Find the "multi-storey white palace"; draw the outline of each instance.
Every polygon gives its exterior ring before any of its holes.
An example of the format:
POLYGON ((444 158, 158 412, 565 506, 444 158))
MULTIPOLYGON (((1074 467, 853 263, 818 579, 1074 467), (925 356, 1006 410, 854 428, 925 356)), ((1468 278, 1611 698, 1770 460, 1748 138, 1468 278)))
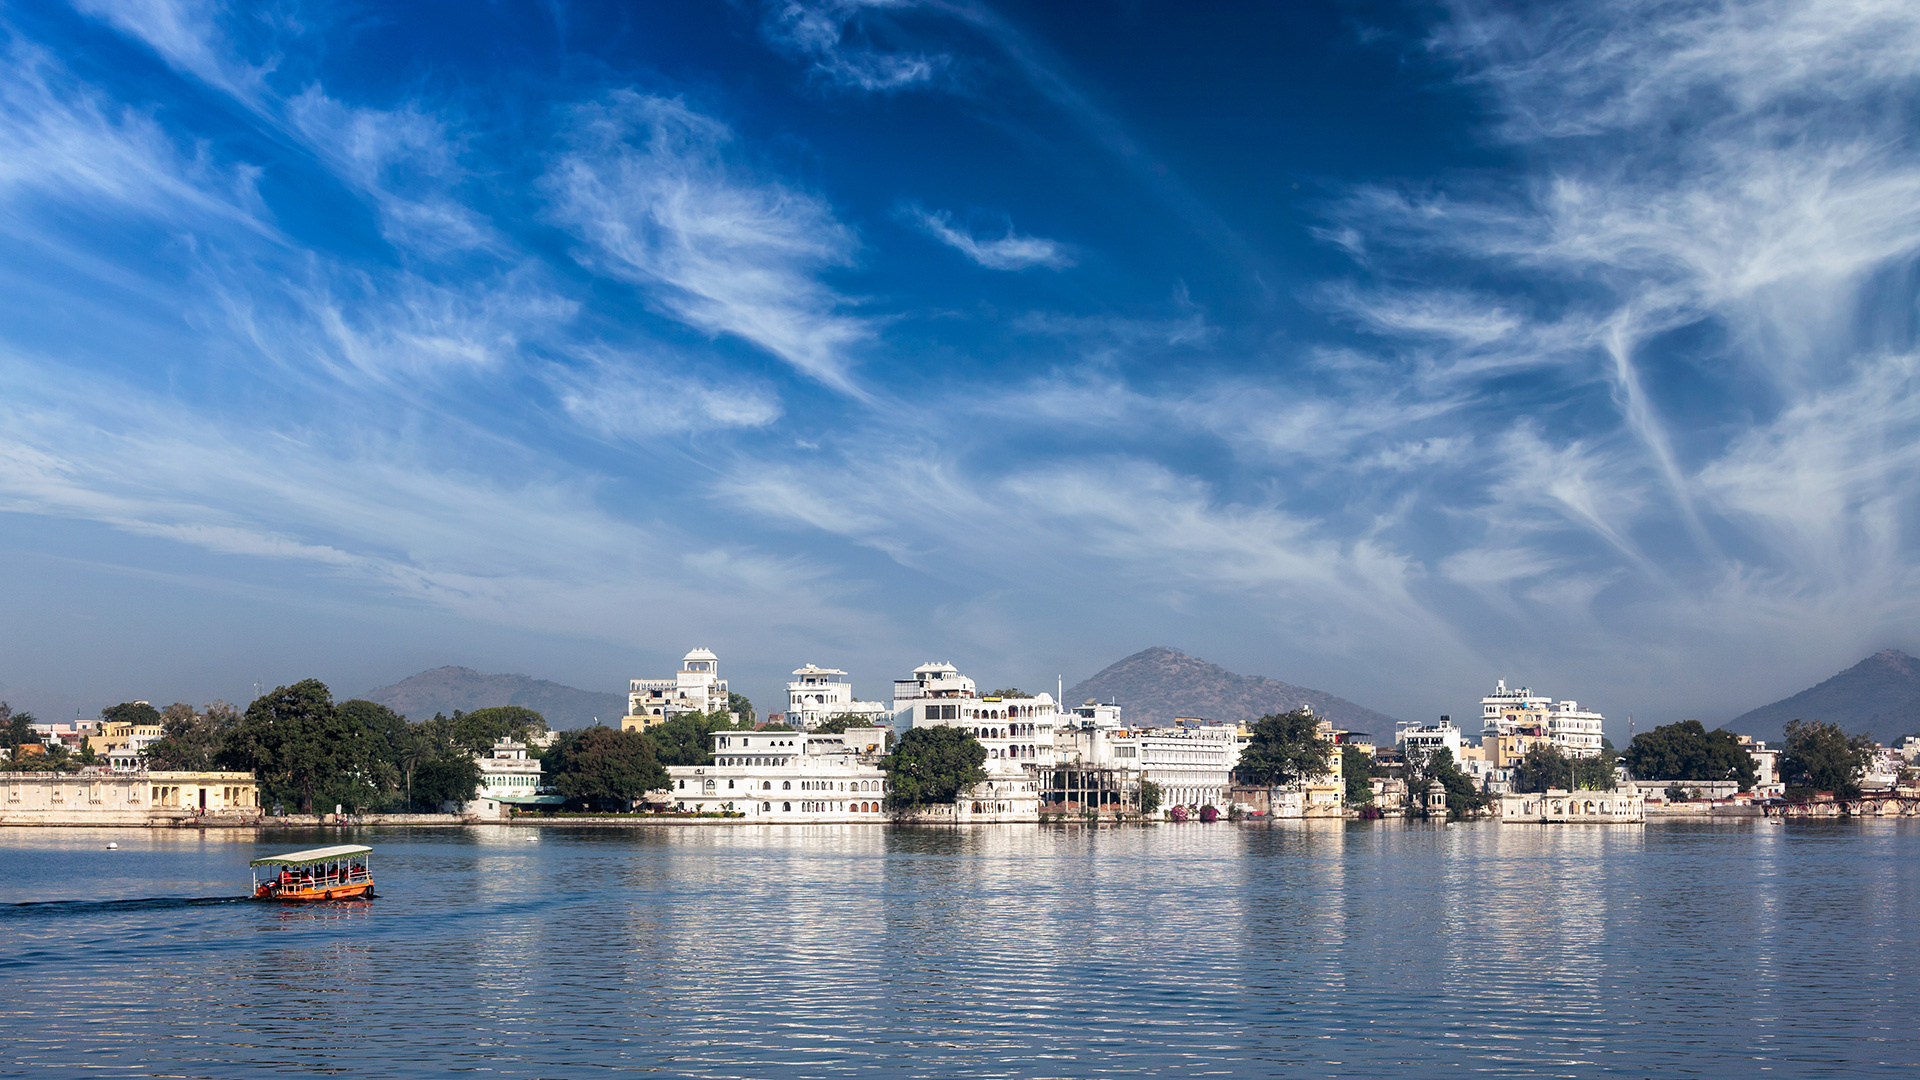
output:
POLYGON ((868 724, 883 725, 890 719, 887 707, 883 702, 858 700, 846 678, 847 672, 837 669, 823 668, 810 663, 793 672, 794 680, 788 683, 789 704, 786 719, 788 723, 810 731, 835 716, 849 715, 858 717, 868 724))
POLYGON ((952 664, 930 662, 915 669, 910 680, 895 680, 893 705, 897 727, 911 728, 935 726, 960 728, 986 747, 988 779, 961 800, 997 820, 1031 820, 1038 815, 1040 779, 1052 770, 1055 759, 1055 727, 1061 722, 1054 699, 1045 693, 1029 697, 980 696, 975 681, 959 673, 952 664))
POLYGON ((729 705, 728 681, 717 677, 718 657, 707 648, 696 648, 685 655, 681 668, 672 679, 631 679, 628 715, 622 719, 622 730, 642 730, 659 725, 675 715, 691 712, 725 712, 729 705))
POLYGON ((1482 745, 1490 739, 1500 746, 1512 741, 1549 740, 1571 758, 1598 756, 1602 750, 1604 717, 1599 713, 1581 708, 1576 700, 1565 700, 1555 703, 1551 697, 1535 695, 1528 687, 1509 689, 1504 680, 1499 680, 1494 692, 1482 699, 1482 745))
POLYGON ((727 731, 712 734, 712 765, 668 767, 670 800, 676 809, 740 814, 749 819, 782 822, 883 822, 886 780, 881 761, 886 732, 882 729, 849 729, 847 733, 826 735, 769 727, 759 732, 727 731))

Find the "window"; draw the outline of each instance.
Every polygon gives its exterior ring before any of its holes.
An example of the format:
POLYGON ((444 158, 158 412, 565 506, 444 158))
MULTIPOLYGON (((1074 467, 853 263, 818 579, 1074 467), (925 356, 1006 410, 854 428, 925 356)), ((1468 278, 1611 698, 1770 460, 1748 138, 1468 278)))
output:
POLYGON ((782 790, 791 790, 791 782, 783 782, 782 790))

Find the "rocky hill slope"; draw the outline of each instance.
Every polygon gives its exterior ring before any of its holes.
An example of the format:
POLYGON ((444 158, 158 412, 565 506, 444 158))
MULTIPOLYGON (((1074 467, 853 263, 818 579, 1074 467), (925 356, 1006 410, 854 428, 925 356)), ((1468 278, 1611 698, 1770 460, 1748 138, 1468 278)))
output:
POLYGON ((514 704, 540 712, 554 729, 569 729, 590 726, 596 717, 603 723, 616 727, 628 704, 623 694, 593 692, 519 674, 486 674, 466 667, 448 666, 422 672, 400 682, 369 691, 363 697, 385 705, 414 720, 424 720, 436 714, 514 704))
POLYGON ((1172 649, 1156 646, 1124 658, 1064 692, 1067 704, 1077 704, 1089 698, 1117 701, 1123 708, 1122 719, 1140 725, 1165 725, 1179 715, 1225 721, 1251 719, 1308 705, 1337 725, 1391 741, 1395 719, 1328 693, 1258 676, 1241 675, 1172 649))
POLYGON ((1848 669, 1800 693, 1750 711, 1722 725, 1732 731, 1770 740, 1780 740, 1785 723, 1796 718, 1832 722, 1851 732, 1868 734, 1888 745, 1906 734, 1920 733, 1920 660, 1898 650, 1889 649, 1876 653, 1848 669))

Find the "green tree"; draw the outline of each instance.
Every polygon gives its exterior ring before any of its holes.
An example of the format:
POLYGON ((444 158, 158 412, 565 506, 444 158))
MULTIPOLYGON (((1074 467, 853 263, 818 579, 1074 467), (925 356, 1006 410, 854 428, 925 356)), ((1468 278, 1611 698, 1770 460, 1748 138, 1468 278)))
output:
POLYGON ((961 793, 987 778, 983 767, 988 752, 977 739, 959 728, 934 726, 913 728, 904 733, 893 751, 884 760, 889 790, 886 800, 889 809, 899 813, 927 806, 951 804, 961 793))
POLYGON ((437 811, 449 804, 464 804, 475 797, 481 778, 479 766, 474 757, 462 748, 443 743, 437 746, 423 740, 423 752, 414 759, 406 775, 404 797, 409 805, 422 810, 437 811))
POLYGON ((141 726, 156 726, 162 723, 161 713, 150 704, 145 702, 127 702, 103 708, 100 715, 103 722, 110 723, 129 723, 141 726))
POLYGON ((842 734, 850 727, 863 727, 872 725, 872 718, 850 713, 844 713, 835 715, 822 722, 813 730, 817 734, 842 734))
POLYGON ((647 734, 615 730, 601 724, 560 734, 544 760, 551 784, 570 806, 624 810, 649 790, 668 787, 669 778, 659 759, 655 740, 647 734))
POLYGON ((499 739, 508 738, 522 742, 548 731, 548 725, 541 713, 524 707, 510 705, 484 708, 467 713, 456 710, 448 722, 448 737, 474 754, 485 755, 499 739))
POLYGON ((1346 802, 1351 805, 1362 805, 1372 802, 1373 798, 1371 783, 1373 763, 1371 757, 1353 745, 1346 745, 1341 748, 1341 770, 1344 781, 1346 802))
POLYGON ((21 746, 40 741, 33 727, 35 719, 31 713, 23 712, 15 713, 6 702, 0 700, 0 746, 5 746, 9 759, 17 768, 22 760, 19 750, 21 746))
POLYGON ((712 764, 712 734, 717 731, 736 730, 751 730, 751 724, 742 722, 732 713, 719 712, 710 714, 690 712, 673 717, 647 733, 657 746, 660 764, 668 766, 703 766, 712 764))
POLYGON ((1432 781, 1438 779, 1445 788, 1449 820, 1460 820, 1482 809, 1491 800, 1469 776, 1458 768, 1449 749, 1442 746, 1417 763, 1410 760, 1408 770, 1409 799, 1415 805, 1423 805, 1423 798, 1432 781))
POLYGON ((1849 735, 1836 725, 1817 720, 1809 722, 1796 719, 1785 725, 1786 743, 1780 762, 1781 772, 1789 789, 1798 791, 1827 790, 1844 799, 1857 797, 1860 791, 1859 780, 1867 768, 1878 744, 1868 735, 1849 735))
POLYGON ((1601 752, 1597 755, 1579 758, 1573 761, 1574 787, 1578 790, 1613 791, 1617 785, 1616 767, 1619 757, 1603 744, 1601 752))
POLYGON ((261 784, 263 802, 291 802, 304 813, 330 810, 335 803, 358 810, 373 804, 377 795, 368 777, 368 735, 351 710, 344 717, 332 701, 329 689, 317 679, 307 679, 290 686, 278 687, 250 703, 222 753, 222 764, 252 771, 261 784))
POLYGON ((1633 777, 1644 780, 1714 781, 1736 780, 1741 791, 1751 790, 1759 775, 1757 763, 1733 733, 1720 728, 1710 732, 1696 719, 1661 726, 1635 736, 1622 759, 1633 777))
POLYGON ((227 702, 214 701, 198 712, 186 703, 175 703, 160 712, 162 737, 142 750, 142 758, 148 768, 166 770, 207 771, 217 767, 228 740, 240 722, 240 712, 227 702))
POLYGON ((727 711, 736 717, 736 722, 744 729, 750 730, 756 721, 757 714, 750 700, 745 695, 729 691, 727 711))
POLYGON ((1150 780, 1141 779, 1139 792, 1140 812, 1144 815, 1150 815, 1156 812, 1162 804, 1164 797, 1164 793, 1160 785, 1150 780))
POLYGON ((1028 698, 1034 696, 1016 687, 997 689, 983 696, 1003 698, 1028 698))
POLYGON ((1552 788, 1570 788, 1574 783, 1573 764, 1557 745, 1547 742, 1539 742, 1531 746, 1523 756, 1512 764, 1509 774, 1509 789, 1517 793, 1537 793, 1552 788))
POLYGON ((1263 786, 1283 785, 1329 772, 1334 743, 1318 735, 1319 718, 1306 709, 1296 709, 1287 713, 1264 716, 1255 722, 1249 744, 1243 750, 1235 772, 1243 782, 1263 786))

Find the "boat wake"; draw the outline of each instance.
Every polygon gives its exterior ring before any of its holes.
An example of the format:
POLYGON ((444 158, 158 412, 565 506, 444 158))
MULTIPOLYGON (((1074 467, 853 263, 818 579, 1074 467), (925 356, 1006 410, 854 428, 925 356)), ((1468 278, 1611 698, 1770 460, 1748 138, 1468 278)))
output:
POLYGON ((37 901, 0 905, 0 921, 12 918, 61 917, 90 915, 117 912, 150 911, 247 903, 252 898, 245 896, 195 898, 167 897, 96 901, 84 900, 37 901))

